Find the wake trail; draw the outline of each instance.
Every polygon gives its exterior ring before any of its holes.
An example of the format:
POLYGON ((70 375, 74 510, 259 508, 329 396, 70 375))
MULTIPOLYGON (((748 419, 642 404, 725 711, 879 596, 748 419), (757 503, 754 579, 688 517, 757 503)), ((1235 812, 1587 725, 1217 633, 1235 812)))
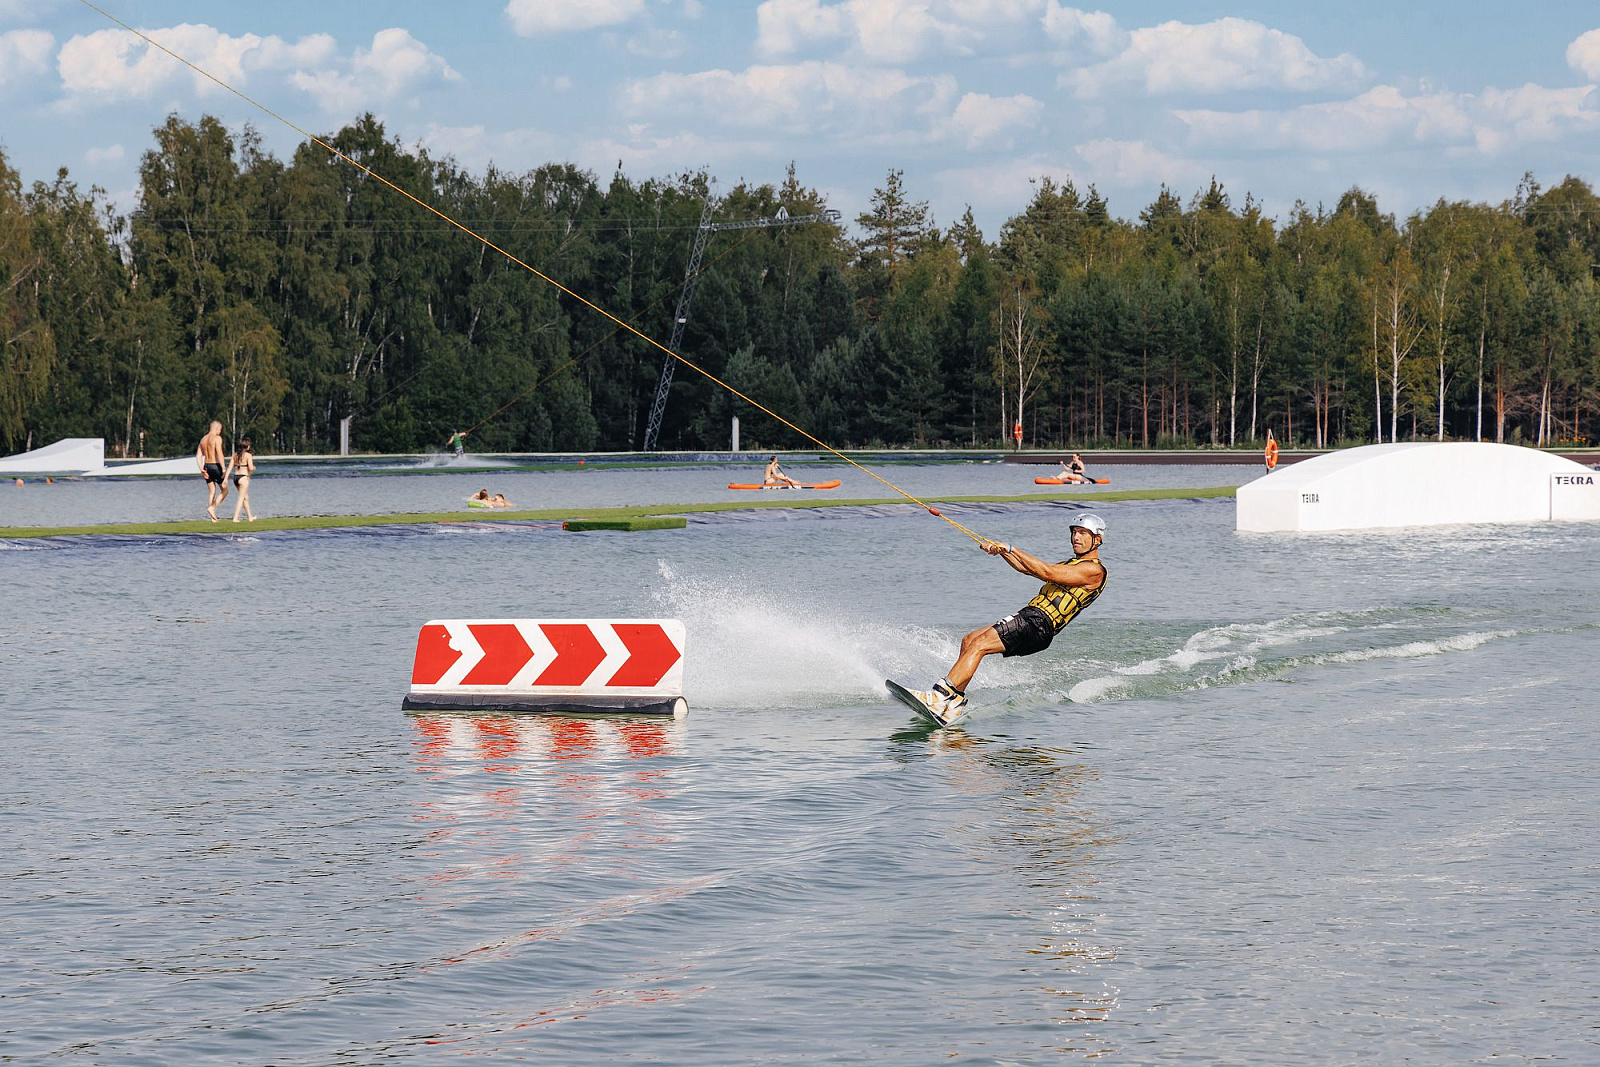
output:
POLYGON ((1461 630, 1461 623, 1430 610, 1388 608, 1364 612, 1299 614, 1276 619, 1201 628, 1171 652, 1122 664, 1102 664, 1099 672, 1072 682, 1060 695, 1073 704, 1156 697, 1208 688, 1268 680, 1308 668, 1386 660, 1416 659, 1471 651, 1493 641, 1527 635, 1566 632, 1572 628, 1529 628, 1503 627, 1461 630))

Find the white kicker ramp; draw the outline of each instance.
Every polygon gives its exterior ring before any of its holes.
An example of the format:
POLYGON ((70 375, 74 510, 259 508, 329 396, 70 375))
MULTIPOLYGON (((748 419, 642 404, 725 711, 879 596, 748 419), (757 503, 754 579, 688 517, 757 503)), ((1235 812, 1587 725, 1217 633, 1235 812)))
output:
POLYGON ((1600 472, 1578 463, 1530 448, 1488 443, 1416 442, 1365 446, 1331 453, 1293 464, 1239 488, 1236 497, 1236 529, 1250 532, 1318 531, 1482 523, 1520 523, 1556 520, 1600 520, 1600 472))
POLYGON ((200 474, 200 468, 193 455, 174 459, 149 461, 133 463, 120 463, 97 470, 86 472, 89 476, 100 477, 143 476, 181 476, 186 475, 198 478, 200 474))
POLYGON ((0 474, 8 475, 23 474, 76 474, 104 468, 104 438, 88 439, 65 439, 39 449, 11 456, 0 458, 0 474))

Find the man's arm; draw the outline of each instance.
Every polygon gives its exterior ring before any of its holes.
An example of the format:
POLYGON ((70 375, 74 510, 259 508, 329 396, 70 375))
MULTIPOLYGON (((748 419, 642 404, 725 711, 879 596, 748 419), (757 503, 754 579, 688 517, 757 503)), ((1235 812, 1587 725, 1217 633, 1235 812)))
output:
POLYGON ((1002 557, 1013 569, 1041 580, 1064 586, 1097 586, 1103 579, 1103 568, 1096 560, 1086 561, 1092 563, 1094 567, 1076 566, 1048 562, 1012 546, 989 541, 983 545, 985 551, 1002 557))

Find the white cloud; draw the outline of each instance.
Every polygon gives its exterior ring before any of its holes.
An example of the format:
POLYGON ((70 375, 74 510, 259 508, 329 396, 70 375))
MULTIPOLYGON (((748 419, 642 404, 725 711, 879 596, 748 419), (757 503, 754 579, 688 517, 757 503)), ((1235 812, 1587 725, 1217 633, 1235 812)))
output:
POLYGON ((370 48, 358 49, 348 62, 336 64, 316 72, 296 71, 290 80, 293 85, 313 96, 325 111, 336 114, 348 114, 365 107, 373 107, 395 100, 418 86, 434 80, 459 82, 463 78, 447 62, 402 28, 390 28, 376 32, 370 48))
POLYGON ((1600 81, 1600 29, 1594 29, 1581 35, 1569 44, 1566 53, 1567 62, 1572 69, 1592 81, 1600 81))
POLYGON ((623 108, 632 115, 697 113, 717 117, 726 124, 748 127, 770 127, 807 133, 834 132, 860 133, 900 131, 910 123, 948 116, 956 91, 955 80, 947 75, 916 77, 897 70, 830 62, 809 61, 791 65, 757 65, 740 72, 719 69, 687 74, 666 73, 631 83, 623 91, 623 108))
POLYGON ((1240 111, 1180 110, 1173 113, 1188 126, 1194 139, 1203 143, 1279 151, 1356 152, 1399 146, 1473 147, 1490 154, 1510 144, 1549 141, 1577 131, 1600 129, 1600 114, 1586 105, 1595 87, 1551 89, 1531 84, 1513 90, 1486 89, 1481 94, 1429 93, 1408 96, 1394 86, 1378 86, 1351 99, 1302 106, 1290 109, 1240 111))
MULTIPOLYGON (((937 201, 946 206, 941 214, 950 219, 960 218, 960 204, 970 205, 977 215, 1007 217, 1021 210, 1033 197, 1036 191, 1034 184, 1045 176, 1060 183, 1076 180, 1071 168, 1042 157, 987 160, 968 166, 945 169, 934 174, 933 179, 938 194, 937 201)), ((999 235, 992 225, 988 234, 991 239, 999 235)))
MULTIPOLYGON (((56 61, 62 82, 69 95, 91 95, 148 97, 189 79, 199 95, 221 93, 221 87, 130 33, 116 28, 71 37, 62 47, 56 61)), ((247 34, 234 37, 207 25, 185 24, 147 31, 149 38, 231 85, 244 85, 255 72, 289 69, 299 65, 326 62, 334 50, 332 38, 318 33, 291 44, 281 38, 247 34)))
POLYGON ((624 23, 641 15, 645 9, 644 0, 509 0, 505 11, 516 33, 522 36, 532 36, 589 30, 624 23))
POLYGON ((548 134, 535 129, 525 128, 501 131, 490 131, 483 125, 451 127, 430 123, 417 141, 435 155, 447 155, 469 170, 482 171, 491 161, 505 171, 522 172, 548 162, 555 147, 554 139, 548 134))
POLYGON ((1055 0, 844 0, 832 4, 816 0, 765 0, 757 10, 757 50, 767 56, 782 57, 820 46, 839 45, 874 63, 904 63, 935 53, 967 55, 991 50, 1002 44, 1012 49, 1029 47, 1026 29, 1037 24, 1055 0))
POLYGON ((42 30, 20 29, 0 33, 0 88, 20 82, 26 78, 42 73, 48 69, 49 56, 54 44, 54 35, 42 30))
POLYGON ((1075 51, 1081 51, 1097 57, 1109 55, 1127 49, 1131 36, 1119 27, 1114 17, 1104 12, 1087 12, 1074 8, 1061 6, 1056 0, 1050 0, 1042 21, 1045 34, 1056 46, 1075 51))
POLYGON ((628 41, 626 47, 631 54, 649 58, 667 59, 679 57, 685 50, 688 42, 679 31, 651 28, 632 36, 628 41))
POLYGON ((1107 61, 1061 75, 1061 84, 1083 97, 1095 97, 1129 86, 1140 86, 1149 93, 1220 93, 1250 89, 1304 91, 1355 86, 1370 77, 1362 62, 1346 53, 1329 59, 1315 55, 1300 38, 1253 21, 1229 17, 1198 25, 1174 21, 1131 31, 1125 48, 1107 61))
POLYGON ((84 160, 91 165, 97 165, 110 162, 116 162, 124 159, 125 149, 120 143, 101 148, 89 148, 84 153, 84 160))
POLYGON ((1502 90, 1491 87, 1476 97, 1474 139, 1478 148, 1485 153, 1493 153, 1508 145, 1538 142, 1550 142, 1576 131, 1594 131, 1600 127, 1600 113, 1590 106, 1595 86, 1553 89, 1530 83, 1516 89, 1502 90))
POLYGON ((1163 183, 1176 189, 1205 183, 1211 172, 1198 163, 1163 151, 1139 140, 1098 139, 1073 146, 1087 166, 1089 177, 1101 186, 1152 186, 1163 183))
POLYGON ((647 125, 639 124, 628 127, 626 139, 600 138, 580 143, 574 156, 574 162, 602 176, 610 175, 620 161, 625 172, 632 174, 680 172, 706 165, 713 167, 746 164, 753 157, 771 155, 775 146, 742 138, 711 139, 692 132, 656 133, 647 125))
POLYGON ((1038 100, 1024 94, 1000 98, 978 93, 967 93, 958 102, 949 120, 949 127, 955 134, 963 139, 969 148, 975 148, 1005 132, 1036 125, 1044 110, 1044 105, 1038 100))

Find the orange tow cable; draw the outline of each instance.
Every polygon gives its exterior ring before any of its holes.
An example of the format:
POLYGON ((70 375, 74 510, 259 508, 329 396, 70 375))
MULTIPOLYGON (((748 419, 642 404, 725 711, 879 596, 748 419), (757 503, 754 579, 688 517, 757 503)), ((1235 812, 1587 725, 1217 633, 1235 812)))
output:
POLYGON ((84 5, 221 88, 275 119, 318 146, 420 206, 444 221, 625 330, 758 409, 818 446, 878 481, 894 492, 946 522, 976 543, 994 543, 936 509, 738 390, 687 358, 627 322, 560 283, 455 219, 412 194, 271 109, 101 8, 89 0, 80 0, 84 5))

